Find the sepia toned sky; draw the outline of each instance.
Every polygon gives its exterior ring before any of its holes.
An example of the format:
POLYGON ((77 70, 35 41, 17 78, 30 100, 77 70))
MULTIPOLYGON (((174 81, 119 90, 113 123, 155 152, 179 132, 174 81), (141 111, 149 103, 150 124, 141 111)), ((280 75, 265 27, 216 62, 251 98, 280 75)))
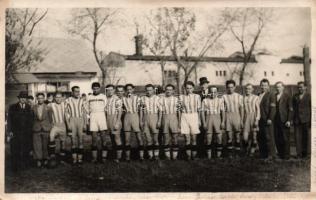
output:
MULTIPOLYGON (((274 14, 273 22, 269 24, 262 37, 258 42, 257 48, 265 49, 275 55, 283 58, 293 55, 302 55, 302 47, 305 45, 310 46, 311 38, 311 16, 310 9, 302 7, 300 8, 274 8, 273 12, 274 14)), ((135 47, 133 38, 136 34, 136 30, 134 22, 136 19, 140 24, 144 23, 144 14, 150 10, 148 9, 127 9, 125 8, 120 11, 117 24, 106 29, 105 33, 98 39, 99 44, 99 48, 108 53, 112 51, 124 54, 135 54, 135 47)), ((70 12, 71 10, 67 8, 63 9, 54 9, 50 8, 46 17, 40 24, 35 31, 35 36, 38 37, 77 38, 66 33, 65 28, 71 16, 70 12)), ((208 23, 212 23, 212 20, 216 20, 222 8, 194 8, 193 11, 195 12, 197 21, 196 24, 196 29, 199 31, 205 31, 208 23)), ((213 51, 209 53, 209 56, 228 56, 236 51, 240 51, 240 45, 233 39, 231 34, 226 33, 221 40, 221 42, 224 47, 221 51, 213 51)))

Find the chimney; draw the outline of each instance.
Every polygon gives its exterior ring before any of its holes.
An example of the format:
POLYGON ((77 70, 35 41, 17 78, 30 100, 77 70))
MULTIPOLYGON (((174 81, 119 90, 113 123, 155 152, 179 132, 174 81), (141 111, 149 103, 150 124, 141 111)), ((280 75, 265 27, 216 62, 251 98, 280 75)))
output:
POLYGON ((135 55, 137 56, 141 56, 143 55, 142 48, 143 36, 140 34, 139 34, 134 37, 135 39, 135 51, 136 49, 135 55))

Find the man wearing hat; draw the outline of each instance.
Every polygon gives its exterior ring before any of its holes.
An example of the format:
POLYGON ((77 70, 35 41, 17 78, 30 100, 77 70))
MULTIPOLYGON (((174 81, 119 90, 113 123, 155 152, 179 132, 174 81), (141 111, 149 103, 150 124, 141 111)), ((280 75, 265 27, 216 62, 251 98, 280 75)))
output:
MULTIPOLYGON (((199 93, 201 101, 202 103, 204 99, 208 97, 209 93, 209 82, 207 78, 208 77, 201 77, 199 80, 200 89, 201 89, 199 93)), ((202 133, 197 136, 198 151, 200 156, 206 156, 206 150, 204 145, 204 141, 206 133, 206 129, 205 131, 203 127, 200 127, 200 133, 202 133)))
POLYGON ((17 171, 25 168, 29 165, 30 161, 30 156, 32 136, 31 132, 32 126, 32 113, 31 106, 27 102, 28 95, 27 91, 21 91, 18 97, 19 101, 9 107, 8 114, 8 131, 10 139, 11 163, 12 170, 16 172, 17 171))
POLYGON ((207 77, 202 77, 199 79, 200 85, 201 90, 199 94, 201 98, 201 101, 207 97, 209 93, 209 88, 208 90, 209 85, 209 81, 208 81, 207 77))

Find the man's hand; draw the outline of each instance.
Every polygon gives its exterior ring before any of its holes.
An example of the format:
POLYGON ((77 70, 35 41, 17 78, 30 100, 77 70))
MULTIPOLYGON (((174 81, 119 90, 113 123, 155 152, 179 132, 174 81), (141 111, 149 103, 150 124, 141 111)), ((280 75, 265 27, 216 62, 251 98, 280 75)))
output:
POLYGON ((160 129, 161 125, 161 121, 159 119, 156 126, 157 129, 160 129))
POLYGON ((258 128, 259 127, 259 123, 257 119, 254 124, 254 128, 258 128))
POLYGON ((290 128, 291 124, 290 120, 289 122, 288 120, 286 123, 285 121, 285 126, 288 128, 290 128))
POLYGON ((143 132, 144 129, 144 122, 141 121, 140 123, 140 127, 143 132))
POLYGON ((272 125, 272 120, 268 119, 267 122, 268 127, 270 125, 272 125))
POLYGON ((114 130, 119 130, 120 126, 119 122, 116 122, 114 126, 114 130))
POLYGON ((243 120, 241 120, 240 123, 240 128, 243 129, 244 125, 243 120))
POLYGON ((14 137, 14 136, 13 132, 9 132, 9 136, 10 138, 14 137))
POLYGON ((225 129, 225 125, 223 121, 220 125, 220 127, 223 131, 225 129))

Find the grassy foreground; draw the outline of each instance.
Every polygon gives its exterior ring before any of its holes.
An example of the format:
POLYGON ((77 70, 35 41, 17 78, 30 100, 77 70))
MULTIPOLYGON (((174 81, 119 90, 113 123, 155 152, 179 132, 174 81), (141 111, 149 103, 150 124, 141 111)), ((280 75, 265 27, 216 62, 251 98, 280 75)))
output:
POLYGON ((219 160, 175 161, 147 161, 143 162, 133 161, 129 163, 115 163, 110 161, 106 164, 96 164, 86 163, 81 166, 73 166, 66 164, 60 165, 55 169, 40 169, 32 168, 17 174, 13 174, 8 170, 6 170, 5 183, 5 192, 9 193, 14 192, 36 193, 39 192, 236 192, 293 191, 301 192, 310 190, 310 160, 296 160, 273 162, 268 162, 257 159, 244 158, 236 160, 219 160))

